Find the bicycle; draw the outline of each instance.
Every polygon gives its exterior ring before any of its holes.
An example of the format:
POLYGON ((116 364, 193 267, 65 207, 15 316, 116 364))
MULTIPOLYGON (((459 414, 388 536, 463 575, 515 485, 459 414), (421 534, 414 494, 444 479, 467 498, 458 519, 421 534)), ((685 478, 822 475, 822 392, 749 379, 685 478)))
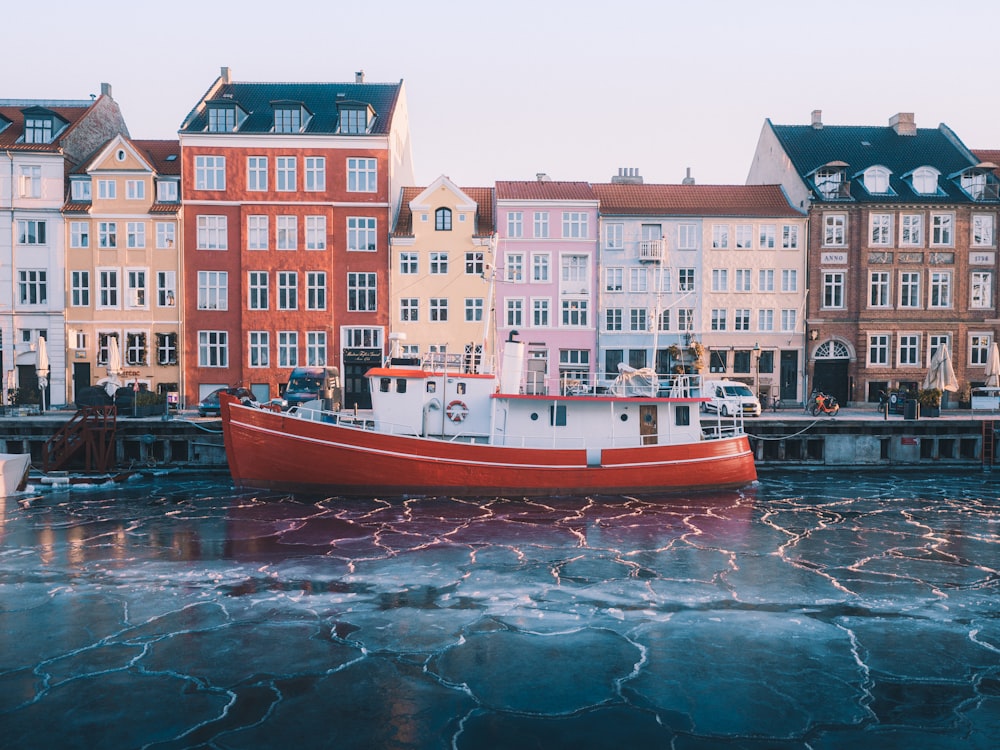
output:
POLYGON ((776 412, 782 408, 780 397, 776 395, 772 395, 765 398, 761 407, 765 410, 769 409, 773 412, 776 412))

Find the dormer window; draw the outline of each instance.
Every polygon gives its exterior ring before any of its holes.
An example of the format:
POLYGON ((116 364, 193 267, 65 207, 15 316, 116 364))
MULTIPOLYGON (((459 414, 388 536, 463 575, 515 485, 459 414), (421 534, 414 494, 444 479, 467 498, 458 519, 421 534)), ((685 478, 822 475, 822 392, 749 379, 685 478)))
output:
POLYGON ((452 231, 452 211, 447 208, 440 208, 435 211, 435 231, 452 231))
POLYGON ((817 190, 824 200, 831 200, 846 199, 850 197, 845 171, 846 164, 842 162, 832 162, 816 170, 814 177, 814 183, 817 190))
POLYGON ((178 184, 177 180, 171 179, 158 179, 156 183, 157 195, 157 201, 163 203, 172 203, 178 201, 178 184))
POLYGON ((246 118, 246 113, 236 105, 231 103, 217 104, 210 101, 208 111, 208 132, 236 132, 246 118))
POLYGON ((271 102, 274 114, 273 133, 299 133, 304 131, 311 114, 298 102, 271 102))
POLYGON ((890 172, 887 168, 880 166, 873 166, 864 171, 863 178, 863 183, 866 190, 869 194, 876 195, 882 195, 890 193, 890 172))
POLYGON ((998 168, 991 162, 982 162, 975 167, 965 170, 960 174, 959 183, 962 189, 972 199, 977 201, 990 200, 997 200, 1000 196, 1000 186, 989 180, 989 172, 998 168))
POLYGON ((914 191, 919 194, 924 195, 933 195, 938 193, 938 178, 940 174, 935 168, 925 166, 917 169, 912 173, 911 182, 914 191))
POLYGON ((366 105, 356 102, 338 101, 339 132, 343 134, 366 134, 374 118, 374 112, 366 105))
POLYGON ((92 197, 91 186, 91 181, 88 177, 87 179, 71 179, 71 201, 87 202, 91 201, 92 197))
POLYGON ((26 116, 25 120, 24 135, 24 143, 31 143, 46 144, 52 142, 54 129, 52 117, 32 116, 26 116))

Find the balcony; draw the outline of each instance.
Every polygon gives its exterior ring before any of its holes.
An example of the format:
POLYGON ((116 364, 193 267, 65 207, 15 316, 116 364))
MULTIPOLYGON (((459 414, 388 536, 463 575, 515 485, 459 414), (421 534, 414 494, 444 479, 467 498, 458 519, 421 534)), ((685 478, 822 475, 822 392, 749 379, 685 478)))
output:
POLYGON ((639 260, 643 262, 662 262, 665 249, 665 243, 663 239, 657 240, 643 240, 639 242, 639 260))

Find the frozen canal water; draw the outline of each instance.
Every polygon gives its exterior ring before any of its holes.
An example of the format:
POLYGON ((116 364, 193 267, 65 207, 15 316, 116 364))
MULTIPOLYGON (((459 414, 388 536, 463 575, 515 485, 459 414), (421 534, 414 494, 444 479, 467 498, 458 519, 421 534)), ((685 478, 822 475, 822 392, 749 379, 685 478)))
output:
POLYGON ((508 500, 323 500, 234 493, 225 482, 149 479, 114 488, 47 492, 32 501, 7 499, 0 521, 0 748, 575 748, 763 749, 948 748, 994 750, 1000 743, 1000 476, 768 475, 752 490, 689 498, 508 500))

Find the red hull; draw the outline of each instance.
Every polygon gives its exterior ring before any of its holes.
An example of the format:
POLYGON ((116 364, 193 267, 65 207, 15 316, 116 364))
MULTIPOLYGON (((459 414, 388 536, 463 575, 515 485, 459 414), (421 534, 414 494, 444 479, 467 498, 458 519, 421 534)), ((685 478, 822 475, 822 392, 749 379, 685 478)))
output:
POLYGON ((275 489, 349 495, 410 495, 443 494, 455 496, 509 495, 632 494, 669 491, 742 487, 758 478, 746 435, 687 444, 601 450, 600 466, 588 466, 588 452, 582 449, 544 449, 504 447, 383 434, 288 416, 279 412, 243 407, 225 402, 221 408, 226 452, 231 473, 238 487, 275 489))

